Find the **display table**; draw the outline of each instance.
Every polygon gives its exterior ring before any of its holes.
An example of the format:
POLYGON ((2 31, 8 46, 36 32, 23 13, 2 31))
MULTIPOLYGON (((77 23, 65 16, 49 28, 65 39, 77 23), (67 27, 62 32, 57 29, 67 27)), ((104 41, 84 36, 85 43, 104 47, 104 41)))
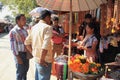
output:
POLYGON ((120 64, 116 62, 112 62, 110 63, 106 63, 105 66, 105 77, 112 78, 116 80, 119 80, 120 78, 120 64))
POLYGON ((70 74, 71 78, 70 80, 74 80, 72 79, 75 78, 82 80, 89 80, 87 79, 91 80, 94 80, 99 79, 103 76, 104 72, 101 72, 101 73, 97 75, 85 74, 77 72, 72 72, 71 70, 70 74))

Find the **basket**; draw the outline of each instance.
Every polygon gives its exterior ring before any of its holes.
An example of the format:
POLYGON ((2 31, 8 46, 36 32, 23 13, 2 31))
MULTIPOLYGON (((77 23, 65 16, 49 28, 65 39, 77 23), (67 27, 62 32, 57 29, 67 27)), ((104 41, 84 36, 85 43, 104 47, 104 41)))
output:
POLYGON ((85 74, 78 72, 72 72, 74 77, 79 78, 81 80, 89 80, 87 79, 92 80, 96 80, 98 78, 102 77, 104 73, 105 72, 99 72, 101 73, 94 75, 96 74, 85 74))

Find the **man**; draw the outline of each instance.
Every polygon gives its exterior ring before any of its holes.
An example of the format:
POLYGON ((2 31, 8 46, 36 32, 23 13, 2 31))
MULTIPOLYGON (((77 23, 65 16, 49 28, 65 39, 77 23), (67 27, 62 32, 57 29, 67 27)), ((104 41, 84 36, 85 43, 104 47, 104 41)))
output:
POLYGON ((53 22, 53 34, 52 38, 53 44, 53 56, 56 52, 57 56, 61 55, 63 47, 63 41, 64 31, 62 27, 58 25, 60 24, 58 24, 59 22, 59 18, 55 16, 55 18, 54 16, 52 20, 53 22))
POLYGON ((51 21, 51 13, 47 10, 43 10, 41 13, 40 19, 41 19, 36 25, 32 27, 31 32, 26 39, 25 42, 26 47, 29 51, 30 52, 32 53, 35 60, 36 68, 35 76, 35 80, 50 80, 51 70, 51 65, 53 64, 51 64, 53 60, 52 49, 51 39, 52 35, 52 27, 49 25, 51 21))
POLYGON ((28 69, 29 67, 29 60, 27 58, 27 53, 24 43, 24 41, 27 36, 27 32, 23 27, 25 26, 26 22, 26 18, 24 14, 20 14, 16 16, 16 26, 10 31, 9 36, 10 34, 10 39, 11 49, 13 53, 15 58, 16 68, 17 68, 16 73, 16 80, 28 80, 26 78, 28 69))
POLYGON ((82 40, 83 40, 84 36, 85 38, 86 32, 85 27, 87 23, 90 23, 92 19, 92 15, 88 13, 88 14, 85 15, 85 19, 83 23, 80 25, 79 30, 79 39, 82 40))

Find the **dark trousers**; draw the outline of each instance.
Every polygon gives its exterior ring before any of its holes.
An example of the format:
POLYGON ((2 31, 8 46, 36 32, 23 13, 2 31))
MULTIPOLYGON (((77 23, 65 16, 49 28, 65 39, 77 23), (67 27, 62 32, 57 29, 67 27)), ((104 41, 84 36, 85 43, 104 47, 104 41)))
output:
POLYGON ((29 68, 29 61, 26 56, 26 53, 24 53, 20 52, 19 55, 21 58, 23 62, 23 64, 19 64, 15 58, 16 66, 16 80, 27 80, 27 72, 29 68))

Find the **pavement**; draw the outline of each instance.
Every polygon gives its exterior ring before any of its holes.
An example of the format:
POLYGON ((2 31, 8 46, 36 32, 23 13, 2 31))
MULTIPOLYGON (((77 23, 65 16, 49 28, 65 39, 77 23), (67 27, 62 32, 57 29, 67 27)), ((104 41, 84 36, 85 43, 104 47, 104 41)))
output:
MULTIPOLYGON (((16 72, 15 64, 13 54, 11 52, 10 47, 9 38, 7 33, 0 33, 0 80, 16 80, 16 76, 15 72, 16 72)), ((30 61, 30 66, 27 76, 28 79, 26 80, 35 80, 34 77, 34 73, 35 71, 34 62, 32 58, 30 61)), ((51 79, 49 80, 57 80, 56 77, 51 75, 51 79)))

